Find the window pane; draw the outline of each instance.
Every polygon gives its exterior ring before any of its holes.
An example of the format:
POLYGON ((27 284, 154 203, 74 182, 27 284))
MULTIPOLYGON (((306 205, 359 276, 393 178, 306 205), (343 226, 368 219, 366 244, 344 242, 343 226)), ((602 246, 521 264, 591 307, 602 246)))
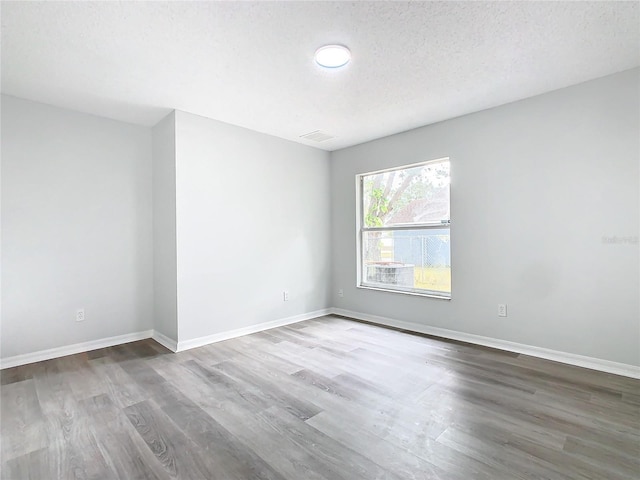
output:
POLYGON ((362 280, 364 284, 388 288, 409 289, 413 290, 417 289, 451 294, 451 272, 449 227, 442 229, 404 230, 363 232, 362 244, 363 264, 362 280))
POLYGON ((366 227, 378 227, 427 223, 440 223, 450 219, 449 204, 449 161, 434 162, 410 168, 362 176, 363 198, 362 225, 366 227))

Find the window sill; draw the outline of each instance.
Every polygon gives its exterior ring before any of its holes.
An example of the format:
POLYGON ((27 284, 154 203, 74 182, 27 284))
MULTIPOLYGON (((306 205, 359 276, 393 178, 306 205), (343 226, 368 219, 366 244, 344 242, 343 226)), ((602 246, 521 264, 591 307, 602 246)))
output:
POLYGON ((377 286, 362 284, 357 286, 357 288, 368 290, 380 291, 385 292, 424 297, 433 298, 443 300, 451 300, 451 296, 447 296, 444 294, 439 294, 435 292, 424 292, 406 291, 386 288, 377 286))

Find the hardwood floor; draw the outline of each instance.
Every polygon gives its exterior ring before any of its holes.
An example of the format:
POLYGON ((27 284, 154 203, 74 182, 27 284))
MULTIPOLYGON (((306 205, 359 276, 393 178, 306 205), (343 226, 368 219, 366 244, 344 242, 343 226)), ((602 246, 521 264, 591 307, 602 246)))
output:
POLYGON ((1 479, 253 479, 290 480, 425 479, 469 480, 532 479, 640 479, 640 381, 505 352, 402 332, 331 316, 283 327, 175 354, 148 340, 33 364, 2 371, 1 479))

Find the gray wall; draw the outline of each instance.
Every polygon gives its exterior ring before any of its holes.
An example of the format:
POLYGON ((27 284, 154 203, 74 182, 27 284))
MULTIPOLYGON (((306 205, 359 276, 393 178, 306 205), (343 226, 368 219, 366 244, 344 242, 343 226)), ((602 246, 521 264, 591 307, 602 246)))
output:
POLYGON ((639 69, 635 69, 533 98, 334 152, 331 157, 332 242, 333 254, 332 306, 349 310, 640 366, 639 249, 637 242, 639 226, 639 69), (356 289, 355 174, 449 156, 451 160, 452 182, 452 297, 450 301, 360 289, 356 289), (635 242, 607 243, 602 237, 635 237, 635 242), (497 303, 508 303, 508 318, 497 318, 497 303), (337 289, 344 289, 344 299, 336 296, 337 289))
POLYGON ((3 358, 66 345, 152 329, 151 130, 2 95, 2 312, 1 337, 3 358), (86 321, 75 322, 76 308, 86 309, 86 321))
POLYGON ((154 327, 158 332, 177 342, 177 276, 176 253, 176 186, 175 163, 176 157, 175 134, 175 113, 172 112, 155 126, 152 131, 153 159, 153 253, 154 327))
POLYGON ((334 306, 350 310, 640 366, 639 197, 639 98, 640 70, 636 69, 523 101, 349 148, 332 154, 190 114, 175 112, 152 130, 5 96, 2 100, 2 294, 1 344, 2 358, 154 328, 172 339, 183 341, 334 306), (355 174, 447 156, 452 160, 452 227, 453 300, 449 301, 356 289, 355 174), (508 303, 509 317, 496 316, 496 303, 508 303), (75 309, 85 307, 87 321, 75 323, 75 309), (281 301, 284 289, 291 291, 289 303, 281 301), (341 287, 345 298, 335 295, 341 287))
POLYGON ((183 341, 317 310, 328 307, 328 289, 330 278, 329 153, 199 116, 177 111, 176 116, 176 174, 179 341, 183 341), (282 290, 290 290, 290 301, 283 302, 282 290))

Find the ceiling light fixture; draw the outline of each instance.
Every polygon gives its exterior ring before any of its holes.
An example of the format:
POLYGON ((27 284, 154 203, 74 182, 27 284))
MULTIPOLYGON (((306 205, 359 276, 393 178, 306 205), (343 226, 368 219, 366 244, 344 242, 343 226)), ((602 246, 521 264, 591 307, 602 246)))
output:
POLYGON ((318 49, 315 53, 315 61, 321 66, 327 68, 338 68, 344 66, 350 61, 351 55, 350 51, 347 47, 340 45, 327 45, 318 49))

